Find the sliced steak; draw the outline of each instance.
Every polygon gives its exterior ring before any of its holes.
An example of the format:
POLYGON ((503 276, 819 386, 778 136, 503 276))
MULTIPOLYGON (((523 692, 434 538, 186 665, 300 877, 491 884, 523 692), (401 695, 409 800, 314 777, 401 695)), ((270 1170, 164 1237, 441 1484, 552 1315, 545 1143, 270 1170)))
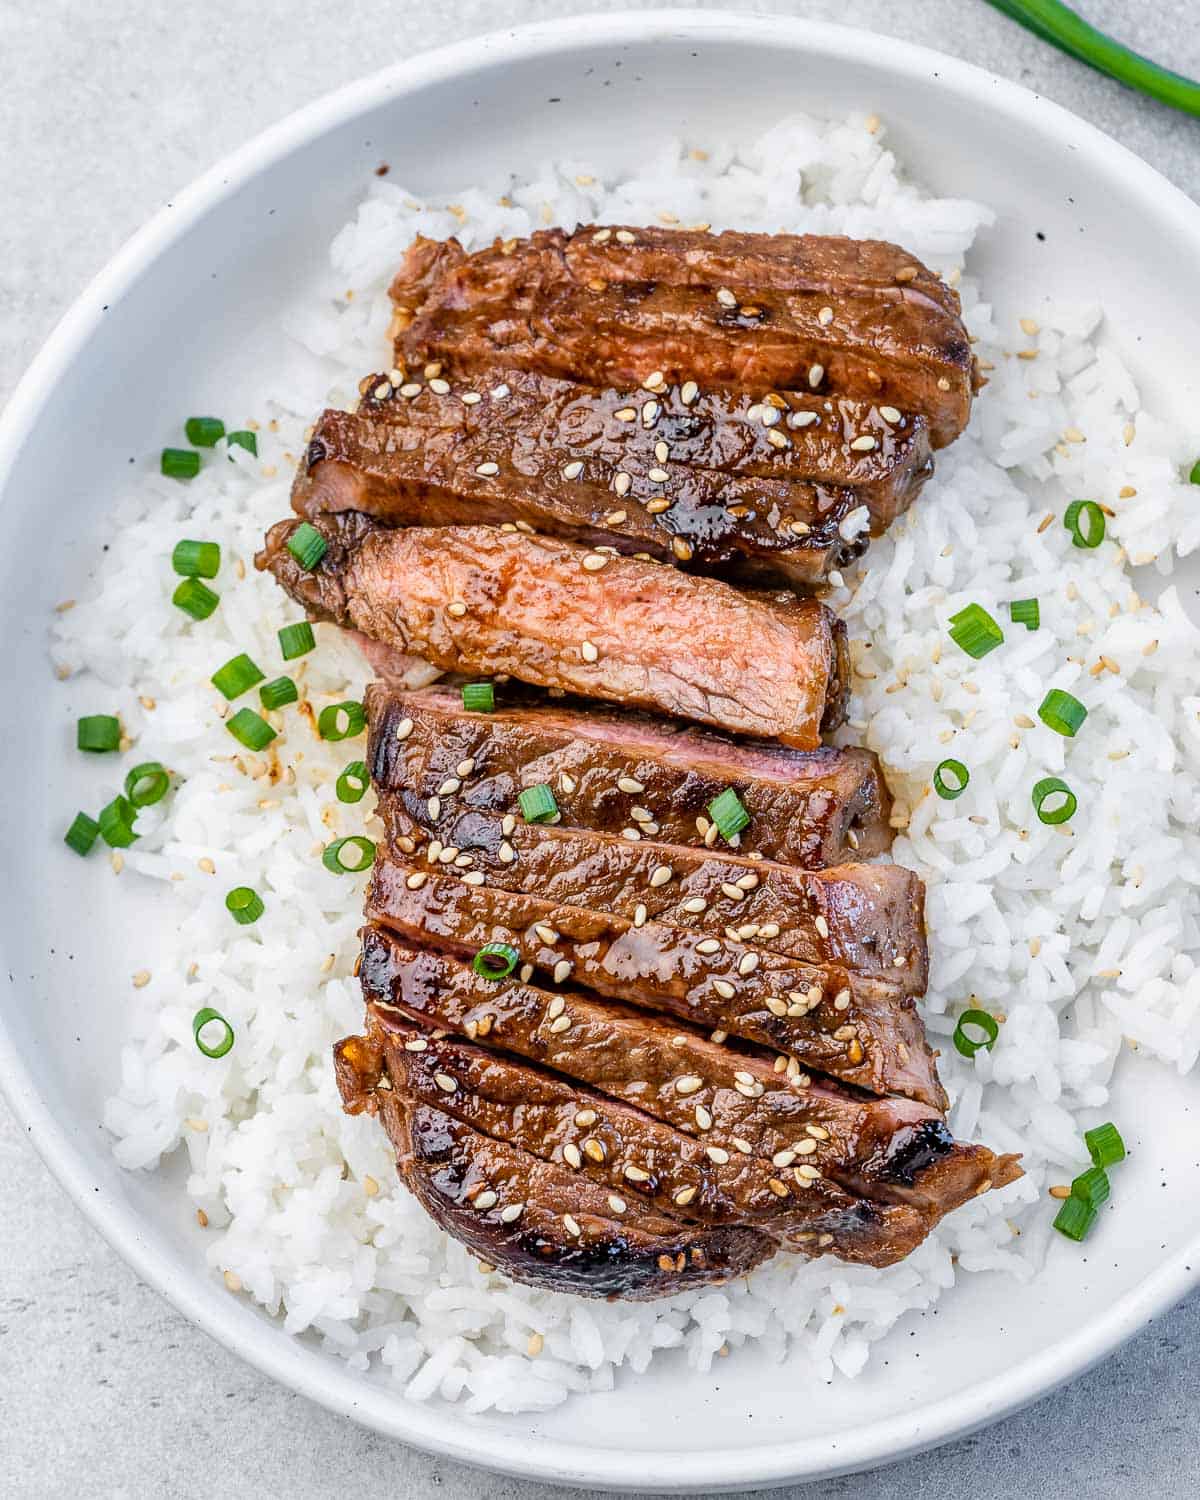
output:
POLYGON ((753 1229, 736 1225, 707 1229, 644 1210, 633 1223, 613 1214, 605 1189, 580 1180, 566 1168, 540 1161, 506 1143, 484 1136, 442 1110, 385 1091, 376 1095, 378 1114, 394 1146, 401 1179, 435 1221, 487 1262, 520 1281, 560 1292, 638 1300, 667 1295, 743 1275, 773 1252, 776 1243, 753 1229), (519 1205, 521 1213, 509 1223, 505 1215, 519 1205))
POLYGON ((741 394, 703 393, 672 387, 659 394, 594 389, 527 372, 511 371, 489 389, 391 383, 387 376, 368 376, 358 414, 327 410, 317 424, 293 488, 293 505, 303 515, 359 510, 392 525, 503 524, 755 581, 810 585, 854 559, 915 497, 932 468, 925 420, 848 401, 777 397, 778 407, 741 394))
POLYGON ((845 626, 818 601, 785 593, 751 593, 650 563, 588 550, 566 542, 485 527, 385 529, 356 513, 342 513, 312 522, 331 545, 313 571, 304 571, 285 545, 301 522, 292 519, 273 526, 256 564, 271 571, 286 590, 315 616, 347 624, 375 639, 425 657, 443 670, 482 675, 510 674, 524 682, 683 717, 739 733, 779 737, 785 744, 808 750, 842 720, 847 690, 845 626))
MULTIPOLYGON (((997 1157, 984 1147, 955 1142, 938 1112, 910 1099, 867 1097, 777 1066, 777 1061, 716 1042, 627 1005, 568 990, 554 996, 513 978, 498 982, 480 977, 465 963, 435 952, 420 951, 379 925, 365 929, 361 975, 371 1033, 398 1034, 409 1020, 431 1031, 443 1030, 496 1053, 538 1064, 523 1098, 550 1097, 549 1085, 533 1084, 547 1072, 586 1092, 583 1123, 572 1121, 578 1148, 610 1118, 589 1094, 619 1103, 703 1146, 709 1163, 723 1169, 718 1180, 740 1203, 743 1190, 756 1181, 753 1165, 766 1162, 789 1183, 788 1212, 798 1205, 797 1194, 838 1206, 832 1187, 881 1203, 906 1205, 926 1215, 929 1224, 972 1196, 1020 1176, 1015 1157, 997 1157)), ((676 1164, 664 1164, 662 1181, 641 1158, 622 1164, 622 1178, 635 1194, 654 1193, 675 1181, 676 1164)), ((614 1136, 602 1136, 606 1151, 617 1152, 614 1136)))
MULTIPOLYGON (((640 1224, 646 1210, 669 1219, 709 1227, 743 1224, 770 1235, 784 1247, 810 1254, 832 1253, 847 1261, 879 1265, 895 1263, 924 1239, 932 1222, 930 1214, 903 1203, 877 1203, 841 1189, 829 1176, 799 1179, 760 1155, 744 1155, 713 1131, 698 1140, 639 1110, 505 1054, 407 1025, 393 1010, 378 1007, 368 1012, 368 1037, 349 1039, 335 1050, 335 1066, 344 1095, 351 1107, 385 1082, 406 1101, 438 1109, 473 1130, 541 1160, 570 1169, 579 1179, 607 1189, 607 1212, 624 1223, 640 1224)), ((521 1217, 510 1205, 509 1219, 521 1217)))
POLYGON ((892 983, 904 994, 922 996, 927 985, 928 959, 924 928, 924 886, 915 873, 896 865, 848 864, 816 873, 773 862, 543 824, 528 824, 519 816, 457 809, 457 798, 436 796, 448 783, 435 775, 414 780, 404 793, 384 793, 379 806, 389 836, 403 856, 416 853, 430 863, 467 855, 487 885, 553 902, 605 911, 633 922, 650 920, 751 942, 813 965, 836 965, 892 983))
POLYGON ((462 782, 454 801, 445 800, 431 826, 447 845, 441 824, 467 811, 505 815, 515 811, 520 790, 543 783, 552 786, 564 827, 633 835, 645 826, 632 816, 637 807, 652 813, 653 837, 662 842, 703 848, 717 841, 706 808, 727 786, 735 790, 751 816, 750 825, 736 838, 738 850, 813 869, 879 853, 891 846, 890 800, 875 758, 868 751, 828 749, 800 753, 769 742, 751 743, 630 713, 553 705, 505 707, 487 715, 465 712, 458 689, 435 687, 418 694, 399 693, 376 683, 367 692, 371 772, 379 792, 396 791, 412 818, 429 817, 428 797, 450 777, 462 782))
POLYGON ((957 295, 910 254, 889 243, 840 238, 584 226, 570 233, 554 228, 467 255, 454 239, 437 244, 417 239, 393 281, 397 364, 415 370, 434 360, 466 373, 517 367, 597 385, 696 383, 755 391, 796 389, 884 404, 927 415, 935 447, 951 443, 968 421, 976 373, 957 295))
POLYGON ((367 919, 383 923, 405 939, 473 957, 485 943, 499 940, 515 943, 529 977, 537 970, 560 985, 567 981, 788 1053, 797 1072, 809 1068, 881 1094, 900 1094, 944 1109, 946 1103, 913 1001, 894 986, 832 966, 810 966, 751 944, 715 938, 661 922, 638 924, 614 915, 484 886, 482 872, 436 866, 436 872, 388 852, 377 859, 365 906, 367 919))

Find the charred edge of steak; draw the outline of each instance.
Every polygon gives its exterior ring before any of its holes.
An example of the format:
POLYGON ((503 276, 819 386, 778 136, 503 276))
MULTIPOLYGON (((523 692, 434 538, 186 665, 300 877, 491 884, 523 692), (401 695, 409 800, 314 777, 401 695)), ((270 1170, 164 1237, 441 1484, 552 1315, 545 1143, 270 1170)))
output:
POLYGON ((774 1251, 774 1241, 742 1225, 709 1229, 680 1225, 655 1214, 644 1214, 630 1224, 614 1216, 602 1192, 583 1185, 567 1171, 532 1161, 503 1144, 481 1136, 435 1108, 402 1100, 393 1091, 383 1097, 379 1113, 396 1149, 401 1178, 434 1219, 488 1263, 526 1284, 589 1296, 647 1300, 744 1275, 774 1251), (504 1208, 522 1204, 520 1216, 508 1224, 502 1219, 504 1208))
POLYGON ((269 528, 263 547, 254 559, 256 570, 270 572, 289 595, 303 605, 312 620, 332 622, 345 627, 352 625, 350 607, 343 580, 345 572, 365 538, 373 532, 383 529, 378 521, 357 512, 338 512, 307 522, 297 517, 282 520, 269 528), (326 551, 313 569, 305 569, 288 548, 288 543, 303 524, 312 525, 326 542, 326 551))

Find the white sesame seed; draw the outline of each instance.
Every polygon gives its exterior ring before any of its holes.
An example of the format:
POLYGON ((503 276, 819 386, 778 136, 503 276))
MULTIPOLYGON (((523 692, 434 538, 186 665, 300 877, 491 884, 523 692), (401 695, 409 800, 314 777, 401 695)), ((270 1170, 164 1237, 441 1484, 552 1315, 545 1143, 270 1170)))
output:
POLYGON ((399 388, 400 395, 408 399, 412 399, 421 393, 422 386, 418 383, 411 382, 403 385, 399 388))
POLYGON ((696 1187, 688 1185, 678 1190, 673 1196, 673 1202, 678 1206, 685 1206, 695 1197, 696 1191, 696 1187))
POLYGON ((753 1149, 748 1141, 738 1137, 731 1137, 731 1143, 741 1154, 748 1155, 753 1154, 753 1149))
POLYGON ((404 718, 397 726, 395 732, 395 737, 397 741, 403 742, 412 734, 414 727, 414 721, 410 718, 404 718))
POLYGON ((835 998, 833 1003, 836 1010, 843 1011, 849 1008, 851 998, 849 990, 841 990, 835 998))
MULTIPOLYGON (((543 942, 550 946, 554 945, 560 940, 560 935, 557 930, 547 924, 535 924, 534 931, 543 942)), ((561 997, 556 1003, 562 1008, 561 997)))
POLYGON ((501 862, 505 864, 510 864, 514 862, 516 858, 516 853, 511 844, 506 840, 502 840, 498 849, 498 856, 501 862))
POLYGON ((580 1226, 574 1217, 569 1214, 564 1214, 562 1218, 563 1225, 569 1235, 576 1238, 581 1237, 582 1231, 580 1226))
POLYGON ((616 410, 614 413, 615 418, 623 422, 631 422, 635 420, 637 416, 637 412, 635 408, 631 407, 626 407, 616 410))
POLYGON ((808 1163, 803 1163, 794 1169, 794 1175, 798 1178, 814 1181, 819 1179, 821 1175, 819 1169, 808 1163))
POLYGON ((834 314, 832 306, 825 305, 819 310, 818 317, 819 323, 823 326, 827 326, 832 322, 834 314))
POLYGON ((422 1038, 416 1038, 405 1043, 405 1050, 412 1052, 422 1052, 427 1050, 428 1042, 422 1038))
POLYGON ((507 383, 503 382, 492 389, 491 394, 492 398, 497 401, 502 400, 508 397, 510 393, 510 388, 507 383))
POLYGON ((680 391, 680 399, 684 405, 690 405, 696 400, 699 393, 699 387, 695 381, 690 380, 685 382, 680 391))
POLYGON ((463 404, 470 406, 480 403, 482 398, 479 392, 469 391, 462 394, 460 398, 463 404))
POLYGON ((523 1213, 525 1205, 522 1201, 505 1206, 501 1211, 499 1217, 503 1223, 508 1224, 515 1222, 523 1213))
POLYGON ((562 477, 566 480, 570 481, 579 477, 583 470, 583 465, 582 461, 576 460, 566 464, 562 470, 562 477))
POLYGON ((640 841, 642 836, 640 831, 636 828, 631 826, 621 829, 621 838, 634 842, 640 841))
POLYGON ((450 391, 450 384, 443 379, 435 378, 429 381, 429 389, 437 395, 447 395, 450 391))
POLYGON ((827 939, 830 935, 830 931, 827 920, 823 915, 818 914, 814 921, 814 925, 818 933, 823 939, 827 939))
POLYGON ((514 814, 506 814, 501 823, 501 831, 504 836, 511 836, 515 830, 516 824, 516 820, 514 814))
POLYGON ((623 1214, 626 1210, 627 1206, 626 1201, 617 1195, 613 1194, 608 1196, 607 1201, 608 1205, 612 1211, 618 1214, 623 1214))
POLYGON ((644 791, 644 785, 639 781, 631 777, 623 776, 618 779, 617 785, 620 790, 627 793, 636 794, 644 791))
POLYGON ((440 817, 441 805, 439 797, 433 796, 427 800, 427 812, 430 819, 436 820, 440 817))
POLYGON ((884 405, 879 408, 879 414, 888 423, 894 425, 902 420, 902 414, 898 409, 890 405, 884 405))
POLYGON ((740 975, 745 976, 750 974, 758 967, 759 961, 758 955, 752 951, 743 955, 738 965, 738 971, 740 975))
POLYGON ((696 1075, 683 1075, 676 1080, 675 1085, 677 1093, 687 1096, 698 1091, 703 1087, 703 1079, 696 1075))
POLYGON ((780 420, 781 415, 779 409, 771 405, 764 404, 754 409, 765 428, 773 428, 780 420))
POLYGON ((783 1017, 787 1015, 788 1011, 788 1007, 785 1002, 772 996, 765 1001, 766 1007, 771 1013, 779 1017, 783 1017))
POLYGON ((819 422, 820 418, 818 413, 811 411, 793 411, 787 420, 789 427, 796 429, 803 428, 819 422))
POLYGON ((727 288, 723 287, 716 292, 716 299, 722 306, 729 307, 735 307, 738 301, 732 291, 727 288))
POLYGON ((702 1104, 697 1104, 694 1113, 695 1121, 698 1128, 703 1131, 707 1131, 712 1127, 713 1119, 711 1112, 702 1104))
POLYGON ((647 477, 654 483, 665 483, 669 477, 667 470, 656 467, 649 470, 647 477))
POLYGON ((774 1154, 771 1159, 772 1165, 778 1168, 785 1168, 791 1165, 795 1161, 796 1155, 796 1151, 785 1149, 774 1154))
POLYGON ((660 865, 651 873, 650 882, 651 887, 660 887, 668 883, 673 877, 674 873, 672 867, 665 865, 660 865))
POLYGON ((498 1200, 498 1196, 496 1192, 489 1189, 477 1195, 472 1205, 475 1209, 483 1211, 494 1207, 498 1200))
POLYGON ((718 979, 713 981, 713 987, 719 996, 724 999, 731 999, 735 992, 734 986, 728 981, 718 979))
POLYGON ((576 780, 568 773, 564 771, 560 773, 558 781, 559 789, 565 794, 571 794, 576 790, 577 784, 576 780))
POLYGON ((635 909, 633 920, 633 924, 635 928, 640 928, 645 925, 648 918, 648 912, 645 904, 639 903, 635 909))
POLYGON ((609 560, 609 556, 598 553, 589 553, 582 560, 582 566, 585 571, 592 572, 597 572, 605 567, 609 560))
POLYGON ((598 648, 590 641, 586 640, 581 644, 580 653, 583 660, 588 663, 593 663, 597 662, 599 655, 598 648))
POLYGON ((635 235, 627 229, 618 229, 615 236, 621 244, 631 244, 635 242, 635 235))
POLYGON ((744 899, 744 892, 737 886, 729 882, 724 882, 721 886, 721 891, 723 895, 732 900, 736 901, 740 901, 744 899))
POLYGON ((458 792, 461 788, 461 782, 457 777, 452 777, 445 780, 440 786, 438 790, 438 796, 449 796, 458 792))
POLYGON ((470 871, 461 877, 464 884, 474 887, 483 886, 485 879, 484 873, 477 871, 470 871))
POLYGON ((572 1143, 568 1143, 563 1148, 563 1157, 572 1168, 579 1169, 582 1165, 582 1157, 578 1147, 572 1143))
POLYGON ((602 1143, 593 1137, 589 1137, 583 1141, 583 1151, 592 1161, 603 1162, 606 1158, 606 1150, 602 1143))
POLYGON ((381 401, 386 399, 392 395, 392 388, 389 382, 383 381, 373 389, 372 394, 375 399, 381 401))
POLYGON ((518 977, 521 982, 528 984, 533 977, 534 971, 534 965, 527 962, 522 965, 519 971, 518 977))
POLYGON ((863 434, 853 440, 850 444, 850 448, 855 451, 862 452, 867 452, 873 450, 877 445, 877 441, 874 436, 867 434, 863 434))
POLYGON ((565 981, 570 974, 573 966, 569 960, 563 959, 556 963, 553 972, 553 978, 555 983, 561 983, 565 981))
POLYGON ((615 476, 613 489, 618 496, 623 497, 629 492, 632 481, 631 475, 624 471, 618 471, 615 476))
POLYGON ((608 241, 611 237, 612 231, 608 228, 602 228, 592 236, 592 243, 597 244, 602 244, 608 241))
MULTIPOLYGON (((549 1029, 552 1034, 561 1034, 572 1028, 572 1018, 568 1015, 562 1015, 552 1022, 549 1029)), ((564 967, 562 962, 555 968, 555 976, 556 982, 560 982, 559 977, 559 970, 564 967)), ((566 964, 568 974, 571 966, 566 964)), ((566 977, 565 973, 562 977, 566 977)))
POLYGON ((816 389, 821 383, 824 377, 825 371, 823 366, 819 364, 814 364, 809 368, 808 375, 808 382, 811 388, 816 389))
POLYGON ((696 945, 696 951, 703 955, 709 955, 714 954, 720 951, 721 945, 719 941, 714 939, 709 938, 703 940, 696 945))
POLYGON ((643 1183, 649 1180, 649 1173, 638 1167, 633 1165, 627 1165, 623 1170, 623 1176, 628 1180, 636 1182, 643 1183))
POLYGON ((721 1165, 727 1164, 730 1159, 729 1152, 719 1146, 711 1146, 706 1149, 706 1153, 711 1160, 716 1164, 721 1165))
POLYGON ((438 1072, 434 1076, 438 1088, 447 1093, 454 1093, 457 1089, 457 1083, 453 1078, 444 1073, 438 1072))
POLYGON ((700 914, 706 910, 708 904, 704 898, 698 897, 693 897, 681 903, 681 910, 693 914, 700 914))
POLYGON ((790 441, 785 434, 777 430, 773 429, 766 433, 768 442, 774 447, 779 450, 787 449, 791 447, 790 441))
POLYGON ((406 877, 406 887, 411 890, 416 890, 421 888, 426 882, 428 878, 427 874, 423 872, 415 872, 406 877))

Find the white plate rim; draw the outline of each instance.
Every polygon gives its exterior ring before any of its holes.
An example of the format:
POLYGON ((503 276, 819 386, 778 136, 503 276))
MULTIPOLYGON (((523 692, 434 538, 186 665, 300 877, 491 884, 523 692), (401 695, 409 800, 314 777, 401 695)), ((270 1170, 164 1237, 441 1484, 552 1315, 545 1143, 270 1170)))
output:
MULTIPOLYGON (((167 1255, 139 1235, 136 1214, 91 1182, 86 1163, 34 1084, 0 1012, 0 1088, 28 1138, 80 1211, 134 1271, 195 1325, 263 1373, 326 1408, 421 1449, 494 1472, 568 1485, 684 1493, 772 1486, 875 1467, 960 1437, 1014 1412, 1089 1369, 1200 1284, 1200 1236, 1166 1258, 1156 1272, 1074 1333, 1003 1372, 910 1414, 848 1432, 745 1448, 622 1453, 609 1448, 490 1432, 488 1454, 480 1453, 481 1432, 449 1409, 407 1402, 389 1389, 367 1385, 326 1358, 311 1355, 278 1328, 248 1324, 234 1303, 211 1298, 203 1275, 182 1274, 167 1255)), ((289 114, 202 174, 135 233, 64 314, 19 383, 0 417, 0 500, 33 419, 105 315, 156 257, 184 236, 206 212, 266 167, 335 127, 394 98, 478 68, 569 50, 573 42, 633 44, 660 37, 777 45, 852 61, 883 39, 890 72, 934 82, 940 91, 975 97, 986 90, 990 106, 1026 129, 1032 123, 1121 178, 1123 188, 1174 221, 1182 238, 1200 247, 1200 206, 1122 144, 1057 104, 972 64, 901 39, 805 18, 712 11, 659 10, 584 15, 492 32, 438 48, 360 79, 289 114)))

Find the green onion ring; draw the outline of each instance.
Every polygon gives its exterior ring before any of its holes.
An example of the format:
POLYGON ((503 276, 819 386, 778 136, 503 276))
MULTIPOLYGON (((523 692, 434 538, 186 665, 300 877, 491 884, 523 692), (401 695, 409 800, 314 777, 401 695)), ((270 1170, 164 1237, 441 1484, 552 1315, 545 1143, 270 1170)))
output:
POLYGON ((217 1011, 209 1007, 204 1007, 196 1012, 192 1022, 193 1035, 196 1046, 207 1058, 218 1059, 226 1055, 234 1046, 235 1034, 229 1022, 217 1011), (202 1030, 212 1023, 218 1023, 224 1030, 221 1040, 214 1046, 205 1043, 201 1035, 202 1030))
POLYGON ((134 766, 127 775, 124 784, 125 795, 134 808, 148 807, 158 802, 169 792, 170 780, 168 773, 160 763, 151 761, 134 766))
POLYGON ((511 975, 520 957, 518 949, 510 944, 497 941, 487 943, 477 952, 472 961, 473 972, 486 979, 499 981, 511 975))
POLYGON ((369 868, 374 859, 376 846, 371 840, 361 835, 353 835, 336 840, 327 846, 322 855, 322 864, 334 874, 358 873, 369 868), (348 863, 342 859, 342 850, 350 845, 358 854, 358 862, 348 863))
POLYGON ((938 765, 933 774, 933 786, 939 797, 952 801, 957 799, 966 790, 970 780, 970 772, 964 763, 955 759, 946 759, 938 765), (957 784, 947 783, 944 773, 949 773, 957 784))
POLYGON ((1061 825, 1072 818, 1077 809, 1077 799, 1066 782, 1057 777, 1047 777, 1038 781, 1033 788, 1032 799, 1039 820, 1044 824, 1051 826, 1061 825), (1052 797, 1060 795, 1066 799, 1056 807, 1046 808, 1045 804, 1052 797))
POLYGON ((991 1050, 999 1034, 999 1023, 988 1012, 978 1009, 967 1009, 959 1018, 953 1037, 954 1045, 962 1056, 972 1059, 979 1050, 991 1050), (978 1040, 968 1035, 965 1028, 969 1026, 975 1027, 984 1033, 984 1040, 978 1040))
POLYGON ((1076 500, 1069 505, 1064 516, 1064 525, 1071 534, 1073 545, 1078 548, 1093 549, 1098 548, 1105 538, 1106 526, 1104 511, 1096 502, 1089 500, 1076 500))

